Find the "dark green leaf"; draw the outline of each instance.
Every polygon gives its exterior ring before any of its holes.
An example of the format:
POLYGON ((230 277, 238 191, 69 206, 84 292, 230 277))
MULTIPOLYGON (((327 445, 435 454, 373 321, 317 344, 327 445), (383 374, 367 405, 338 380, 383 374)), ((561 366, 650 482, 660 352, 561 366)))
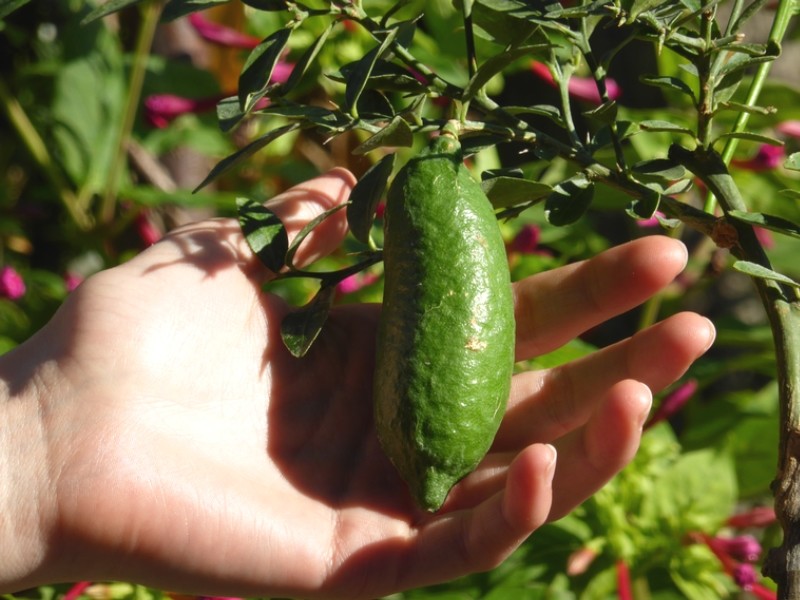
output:
POLYGON ((522 106, 516 106, 504 107, 505 112, 514 115, 526 115, 526 114, 546 117, 562 127, 564 126, 561 110, 555 106, 551 105, 533 105, 528 107, 522 106))
POLYGON ((29 2, 31 0, 0 0, 0 19, 4 18, 21 7, 29 2))
POLYGON ((353 151, 354 154, 361 155, 380 147, 410 147, 413 143, 413 133, 407 122, 401 116, 395 116, 385 127, 366 140, 353 151))
MULTIPOLYGON (((404 67, 385 60, 376 60, 365 84, 365 88, 375 88, 387 91, 394 91, 412 93, 418 93, 426 90, 426 86, 404 67)), ((342 66, 339 72, 328 76, 333 80, 346 83, 359 66, 360 61, 355 61, 342 66)))
POLYGON ((691 87, 685 82, 679 78, 675 77, 665 76, 658 77, 644 76, 640 78, 643 83, 660 88, 678 92, 686 95, 695 100, 695 94, 691 87))
POLYGON ((546 184, 522 178, 506 176, 498 176, 481 181, 481 187, 495 208, 504 208, 525 203, 530 203, 544 198, 553 191, 552 187, 546 184))
POLYGON ((128 6, 140 3, 146 0, 109 0, 109 1, 96 7, 87 15, 82 19, 81 23, 84 25, 113 13, 123 9, 128 6))
POLYGON ((800 171, 800 152, 796 152, 789 155, 786 160, 784 164, 784 168, 791 170, 800 171))
POLYGON ((242 112, 238 97, 232 96, 222 99, 217 105, 216 110, 219 127, 223 132, 227 132, 234 128, 241 120, 246 115, 242 112))
POLYGON ((244 4, 264 11, 282 11, 288 9, 288 2, 285 0, 242 0, 244 4))
POLYGON ((800 238, 800 225, 779 217, 766 214, 733 210, 728 213, 728 216, 740 221, 767 229, 782 234, 797 238, 800 238))
POLYGON ((165 6, 162 15, 162 21, 170 21, 198 11, 204 10, 212 6, 223 4, 231 0, 169 0, 165 6))
POLYGON ((263 109, 258 110, 256 114, 284 117, 305 122, 327 129, 335 129, 345 125, 350 122, 340 113, 334 110, 318 106, 299 104, 282 103, 274 103, 263 109))
POLYGON ((594 195, 594 186, 583 174, 578 174, 557 185, 545 201, 545 215, 549 223, 558 226, 568 225, 575 222, 583 215, 590 205, 594 195))
POLYGON ((352 70, 347 76, 345 95, 346 103, 351 111, 356 111, 357 102, 367 85, 367 81, 371 75, 376 63, 388 50, 398 34, 399 29, 395 28, 388 32, 380 45, 372 49, 368 52, 353 66, 352 70))
POLYGON ((694 136, 694 132, 687 128, 668 121, 658 120, 646 120, 641 122, 640 123, 640 127, 643 131, 664 132, 685 134, 694 136))
POLYGON ((285 316, 281 323, 281 334, 284 344, 292 355, 296 357, 302 357, 307 353, 323 328, 333 303, 336 289, 334 285, 321 286, 312 300, 301 308, 285 316))
POLYGON ((583 112, 584 116, 598 121, 605 124, 609 124, 616 121, 618 105, 614 100, 605 102, 598 106, 589 110, 583 112))
POLYGON ((299 129, 300 125, 295 123, 271 131, 255 140, 240 150, 222 160, 216 165, 202 182, 193 190, 196 191, 204 187, 228 170, 278 138, 287 133, 294 130, 299 129))
POLYGON ((389 177, 394 169, 396 154, 389 154, 382 158, 370 168, 359 180, 350 193, 350 203, 347 209, 347 218, 350 230, 356 239, 364 243, 370 243, 370 232, 378 204, 386 189, 389 177))
POLYGON ((733 138, 765 144, 777 146, 783 146, 783 142, 775 138, 761 134, 758 134, 750 132, 728 132, 719 135, 711 145, 715 145, 717 141, 724 139, 733 138))
POLYGON ((474 97, 489 81, 493 77, 499 73, 506 67, 518 59, 535 53, 535 52, 551 47, 546 44, 538 44, 507 49, 491 57, 480 65, 473 77, 471 78, 463 92, 463 99, 468 100, 474 97))
POLYGON ((244 113, 248 113, 258 101, 266 95, 275 66, 279 60, 287 44, 291 34, 291 29, 283 28, 273 33, 264 40, 250 53, 239 77, 238 86, 238 96, 241 107, 244 113))
POLYGON ((653 193, 647 193, 638 198, 635 198, 630 204, 627 210, 628 214, 634 218, 639 219, 650 219, 654 215, 658 208, 661 198, 660 194, 654 191, 653 193))
POLYGON ((756 263, 742 260, 738 260, 731 265, 736 270, 752 277, 775 281, 796 288, 800 288, 800 284, 789 277, 756 263))
POLYGON ((684 166, 676 163, 669 159, 653 159, 640 162, 632 166, 632 171, 638 175, 653 177, 669 180, 674 180, 683 178, 686 174, 686 170, 684 166))
POLYGON ((237 205, 238 219, 243 233, 250 248, 267 268, 276 273, 285 265, 285 259, 288 248, 288 236, 284 225, 276 215, 262 204, 246 198, 237 198, 237 205))
POLYGON ((715 110, 717 111, 726 110, 730 110, 739 113, 745 113, 763 115, 770 115, 776 113, 777 109, 771 106, 765 107, 760 106, 748 105, 733 101, 726 101, 724 102, 719 102, 715 110))
POLYGON ((293 89, 297 85, 313 63, 327 40, 331 31, 336 25, 336 21, 331 21, 323 32, 314 42, 311 46, 309 46, 294 66, 288 79, 280 88, 280 94, 284 95, 293 89))

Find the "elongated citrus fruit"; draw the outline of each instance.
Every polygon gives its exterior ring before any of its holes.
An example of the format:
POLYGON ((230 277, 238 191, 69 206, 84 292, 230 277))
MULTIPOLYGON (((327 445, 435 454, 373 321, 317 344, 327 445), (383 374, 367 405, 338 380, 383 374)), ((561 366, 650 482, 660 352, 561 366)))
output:
POLYGON ((463 163, 459 141, 445 132, 402 168, 393 181, 388 194, 384 244, 385 288, 379 331, 375 383, 375 421, 381 444, 421 507, 433 512, 440 508, 451 488, 475 468, 489 450, 505 411, 514 361, 514 322, 512 293, 505 249, 493 209, 483 191, 463 163))

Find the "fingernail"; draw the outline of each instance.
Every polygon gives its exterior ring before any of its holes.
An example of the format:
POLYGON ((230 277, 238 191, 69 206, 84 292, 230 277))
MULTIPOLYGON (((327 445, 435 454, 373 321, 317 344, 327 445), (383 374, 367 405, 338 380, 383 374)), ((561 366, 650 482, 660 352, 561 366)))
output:
POLYGON ((544 445, 547 450, 549 455, 545 473, 548 479, 552 481, 555 471, 557 460, 557 452, 554 446, 548 444, 544 445))
POLYGON ((716 329, 712 321, 705 317, 707 324, 708 332, 707 330, 708 341, 703 351, 704 353, 710 349, 713 345, 715 341, 716 335, 716 329))
POLYGON ((639 426, 643 427, 649 416, 652 408, 653 400, 653 396, 649 386, 645 386, 647 393, 646 401, 643 403, 643 407, 640 413, 639 418, 639 426))

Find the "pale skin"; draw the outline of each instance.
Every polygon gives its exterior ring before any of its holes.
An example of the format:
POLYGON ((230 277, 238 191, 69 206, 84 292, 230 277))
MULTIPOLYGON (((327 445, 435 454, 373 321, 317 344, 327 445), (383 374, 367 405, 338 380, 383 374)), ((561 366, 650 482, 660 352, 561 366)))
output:
MULTIPOLYGON (((623 468, 636 452, 653 393, 675 381, 713 343, 714 327, 700 315, 683 312, 581 360, 553 369, 515 375, 507 415, 487 459, 453 490, 441 512, 430 515, 414 507, 403 484, 379 449, 371 421, 371 372, 378 305, 349 305, 336 308, 308 357, 293 359, 281 344, 276 327, 289 306, 259 287, 273 276, 251 255, 234 221, 219 219, 182 227, 126 264, 91 277, 72 293, 54 319, 32 338, 0 360, 0 593, 51 583, 86 580, 127 580, 163 589, 208 595, 368 599, 497 566, 541 525, 567 514, 623 468)), ((592 259, 515 283, 518 360, 551 351, 593 326, 638 305, 670 283, 686 264, 686 248, 672 239, 655 235, 608 251, 592 259)), ((293 235, 320 212, 346 199, 354 177, 337 169, 277 196, 270 204, 293 235)), ((347 229, 343 210, 306 239, 296 260, 306 264, 338 247, 347 229)))

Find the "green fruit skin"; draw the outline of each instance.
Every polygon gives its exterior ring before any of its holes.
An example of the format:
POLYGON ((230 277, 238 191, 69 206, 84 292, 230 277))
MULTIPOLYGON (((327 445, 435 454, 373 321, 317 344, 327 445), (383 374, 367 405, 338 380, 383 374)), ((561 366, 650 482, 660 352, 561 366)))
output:
POLYGON ((380 442, 421 507, 432 512, 440 508, 453 485, 473 470, 488 452, 506 408, 514 361, 515 324, 512 291, 505 249, 493 209, 483 191, 464 165, 458 141, 447 134, 436 138, 424 152, 409 161, 397 175, 388 193, 384 245, 385 289, 379 330, 375 383, 375 421, 380 442))

